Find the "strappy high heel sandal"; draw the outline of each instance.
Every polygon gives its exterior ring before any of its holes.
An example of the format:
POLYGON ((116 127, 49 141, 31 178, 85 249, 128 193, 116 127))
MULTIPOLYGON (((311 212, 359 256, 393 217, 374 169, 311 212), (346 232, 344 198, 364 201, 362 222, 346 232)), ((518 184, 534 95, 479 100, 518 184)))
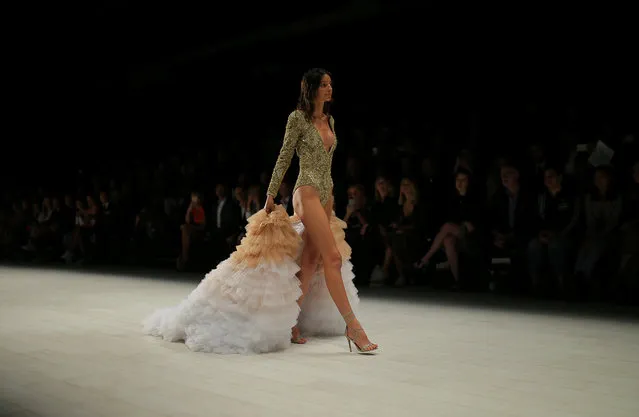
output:
POLYGON ((296 344, 306 344, 308 340, 306 338, 302 337, 300 331, 296 328, 298 327, 294 327, 292 330, 291 343, 296 344))
MULTIPOLYGON (((353 344, 355 345, 357 353, 362 354, 369 355, 373 355, 378 353, 379 346, 373 343, 370 343, 362 347, 359 346, 355 340, 348 335, 348 331, 349 329, 348 324, 354 320, 355 320, 355 316, 353 312, 351 312, 343 315, 343 317, 346 323, 345 336, 348 342, 350 352, 353 352, 352 345, 353 344)), ((350 329, 355 333, 363 331, 360 327, 359 329, 350 329)))

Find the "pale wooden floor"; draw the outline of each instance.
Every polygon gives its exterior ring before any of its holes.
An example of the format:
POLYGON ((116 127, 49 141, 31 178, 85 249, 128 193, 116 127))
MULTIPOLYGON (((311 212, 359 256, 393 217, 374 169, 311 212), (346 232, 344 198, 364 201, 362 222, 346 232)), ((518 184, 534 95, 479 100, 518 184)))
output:
POLYGON ((179 302, 193 288, 194 284, 104 274, 0 267, 0 369, 2 381, 0 416, 119 417, 156 416, 256 416, 265 417, 358 416, 587 417, 639 416, 639 328, 630 322, 468 306, 461 303, 429 302, 428 297, 414 303, 376 297, 363 297, 361 318, 373 339, 383 347, 384 353, 376 357, 350 355, 344 338, 318 340, 275 354, 255 356, 223 356, 191 353, 181 344, 171 344, 141 335, 139 321, 154 308, 179 302))

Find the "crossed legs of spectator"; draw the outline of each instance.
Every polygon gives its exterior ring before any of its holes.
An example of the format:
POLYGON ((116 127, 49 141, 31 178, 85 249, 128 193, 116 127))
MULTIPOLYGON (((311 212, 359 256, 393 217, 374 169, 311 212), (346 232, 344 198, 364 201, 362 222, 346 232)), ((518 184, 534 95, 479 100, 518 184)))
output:
POLYGON ((461 227, 453 223, 445 223, 435 237, 429 250, 419 262, 415 266, 418 268, 422 268, 429 264, 432 257, 443 247, 448 261, 451 273, 455 281, 455 285, 458 286, 459 282, 459 260, 457 244, 461 234, 461 227))

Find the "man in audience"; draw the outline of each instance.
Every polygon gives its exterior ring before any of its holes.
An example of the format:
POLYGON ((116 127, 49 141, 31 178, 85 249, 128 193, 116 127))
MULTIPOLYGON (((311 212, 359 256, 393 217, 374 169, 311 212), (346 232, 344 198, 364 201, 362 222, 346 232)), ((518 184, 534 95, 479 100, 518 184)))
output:
POLYGON ((544 268, 549 265, 551 272, 555 275, 559 287, 563 290, 566 278, 572 268, 570 260, 574 247, 576 238, 575 233, 578 222, 580 205, 575 192, 563 184, 563 176, 558 168, 548 167, 543 171, 545 190, 539 194, 539 219, 535 237, 529 243, 527 254, 529 272, 534 290, 539 290, 544 276, 548 276, 544 268))
POLYGON ((222 183, 216 185, 216 193, 217 201, 214 214, 215 222, 214 236, 223 253, 220 255, 222 259, 226 257, 234 247, 242 224, 242 216, 240 207, 229 195, 228 188, 222 183))
MULTIPOLYGON (((535 224, 537 217, 536 203, 534 195, 524 189, 520 183, 519 170, 512 164, 506 163, 499 169, 503 188, 495 194, 490 204, 489 211, 493 249, 493 256, 510 258, 513 277, 525 273, 523 267, 524 263, 523 254, 536 229, 535 224)), ((522 281, 510 283, 517 287, 521 287, 522 281)))

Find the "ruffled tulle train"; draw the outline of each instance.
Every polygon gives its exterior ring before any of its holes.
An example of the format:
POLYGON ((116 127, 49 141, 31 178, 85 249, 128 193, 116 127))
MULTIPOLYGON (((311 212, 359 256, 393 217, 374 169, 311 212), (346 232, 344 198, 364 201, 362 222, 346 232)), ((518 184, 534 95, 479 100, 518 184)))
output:
MULTIPOLYGON (((143 321, 143 333, 174 342, 183 341, 191 350, 226 354, 235 353, 245 354, 269 352, 284 349, 290 345, 291 329, 297 322, 305 335, 335 335, 344 333, 344 323, 327 290, 322 268, 315 275, 303 303, 301 314, 296 300, 301 296, 300 283, 295 274, 299 271, 298 263, 302 248, 303 225, 295 218, 289 218, 279 205, 273 212, 267 215, 263 210, 251 217, 246 228, 247 234, 230 258, 222 262, 204 278, 188 297, 177 306, 157 310, 143 321)), ((347 292, 354 310, 359 302, 350 260, 350 248, 344 240, 345 223, 333 216, 331 226, 343 259, 342 274, 347 292)))

